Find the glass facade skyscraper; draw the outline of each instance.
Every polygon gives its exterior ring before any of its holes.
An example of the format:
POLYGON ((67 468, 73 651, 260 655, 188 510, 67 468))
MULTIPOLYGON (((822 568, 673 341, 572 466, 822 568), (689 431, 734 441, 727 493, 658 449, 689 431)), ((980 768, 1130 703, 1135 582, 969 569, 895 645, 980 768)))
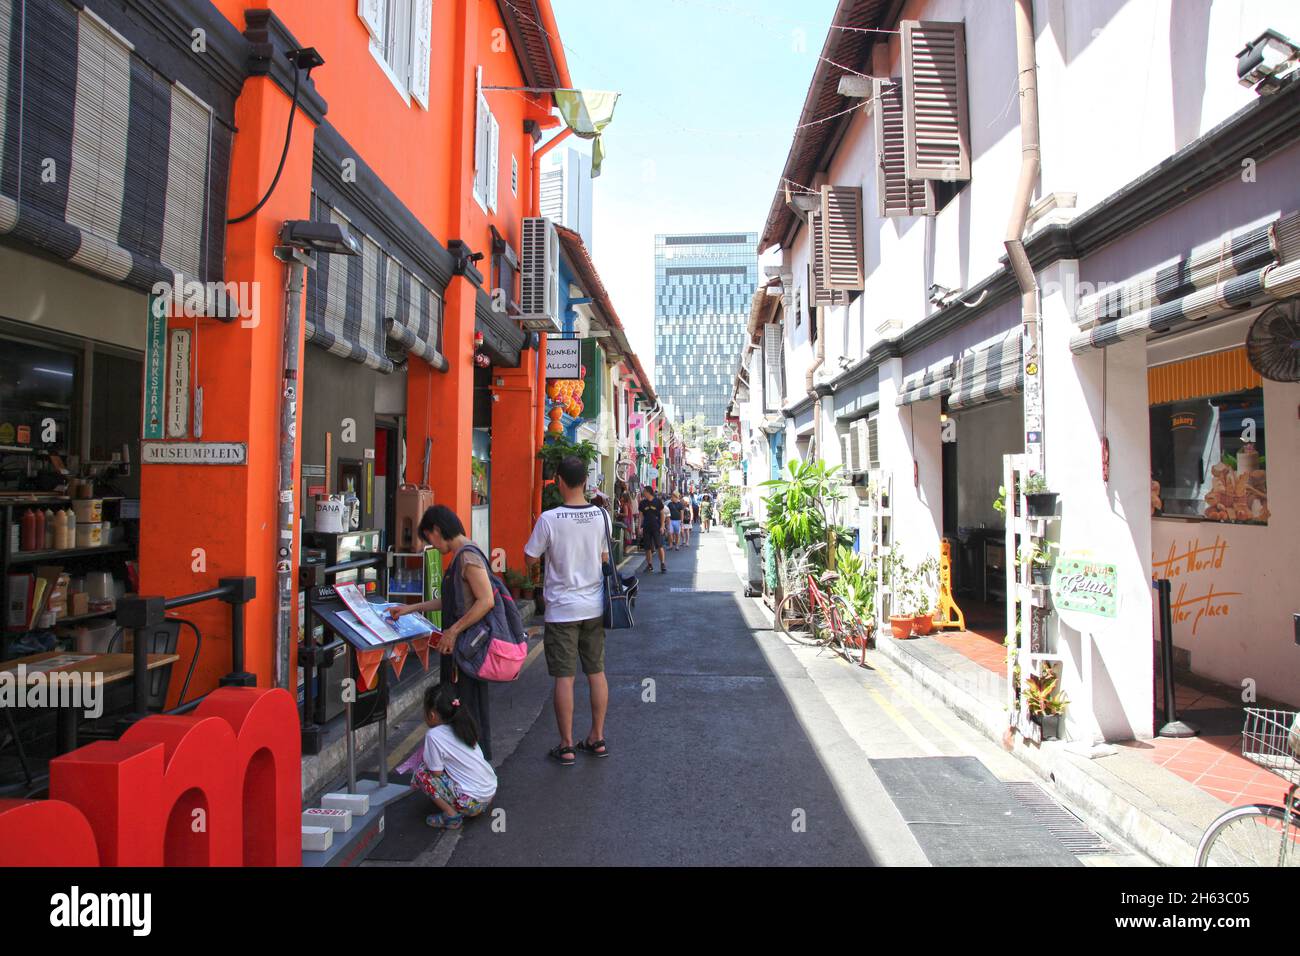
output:
POLYGON ((660 234, 655 237, 655 342, 656 356, 655 387, 661 399, 672 403, 677 419, 691 419, 703 414, 708 426, 723 425, 734 372, 742 350, 751 301, 757 285, 757 233, 660 234))

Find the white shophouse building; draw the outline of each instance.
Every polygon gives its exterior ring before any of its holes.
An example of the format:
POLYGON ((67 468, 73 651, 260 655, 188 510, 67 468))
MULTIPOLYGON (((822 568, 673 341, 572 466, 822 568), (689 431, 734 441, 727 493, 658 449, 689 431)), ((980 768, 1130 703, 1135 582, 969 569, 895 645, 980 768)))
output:
POLYGON ((1300 5, 1280 0, 1225 0, 1200 5, 1139 0, 1101 4, 1029 0, 1039 135, 1022 137, 1015 0, 841 0, 759 243, 760 279, 731 409, 741 425, 751 489, 792 457, 818 456, 856 474, 850 522, 859 527, 861 549, 893 544, 912 562, 950 547, 958 605, 996 641, 1022 622, 1021 675, 1047 664, 1060 670, 1070 700, 1065 733, 1073 741, 1139 739, 1154 733, 1155 576, 1171 580, 1174 643, 1180 664, 1207 678, 1283 701, 1300 700, 1300 390, 1296 333, 1300 270, 1300 80, 1294 75, 1251 87, 1238 82, 1238 53, 1270 29, 1281 38, 1262 59, 1266 70, 1286 59, 1286 37, 1300 44, 1300 5), (1019 586, 1014 548, 1039 535, 1117 584, 1108 616, 1028 610, 1047 603, 1043 590, 1019 586), (994 505, 1010 454, 1041 474, 1060 500, 1054 520, 1015 522, 1011 536, 994 505), (1032 179, 1023 244, 1038 289, 1026 309, 1005 243, 1016 206, 1024 142, 1041 144, 1041 166, 1032 179))

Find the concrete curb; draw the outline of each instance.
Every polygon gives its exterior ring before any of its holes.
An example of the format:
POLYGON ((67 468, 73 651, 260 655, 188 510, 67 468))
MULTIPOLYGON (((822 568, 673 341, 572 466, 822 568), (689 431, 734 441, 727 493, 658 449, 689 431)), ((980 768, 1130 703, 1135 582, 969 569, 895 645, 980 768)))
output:
MULTIPOLYGON (((1191 866, 1201 830, 1164 808, 1168 805, 1153 799, 1106 765, 1115 760, 1114 770, 1120 770, 1126 759, 1118 753, 1104 759, 1092 759, 1069 751, 1066 743, 1029 744, 1017 739, 1010 753, 1044 780, 1049 781, 1064 800, 1093 819, 1103 822, 1116 836, 1163 866, 1191 866)), ((1005 711, 981 701, 903 649, 885 634, 877 640, 877 650, 938 700, 989 739, 1002 744, 1007 724, 1005 711)), ((1200 816, 1215 808, 1202 803, 1200 816)), ((1153 766, 1152 770, 1169 773, 1153 766)))

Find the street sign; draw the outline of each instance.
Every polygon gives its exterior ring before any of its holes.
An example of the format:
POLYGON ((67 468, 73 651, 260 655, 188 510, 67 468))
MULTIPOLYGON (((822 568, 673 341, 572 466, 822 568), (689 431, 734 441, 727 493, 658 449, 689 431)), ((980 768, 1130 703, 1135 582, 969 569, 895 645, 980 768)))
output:
POLYGON ((177 329, 170 332, 169 364, 167 379, 167 434, 169 438, 188 438, 191 332, 184 329, 177 329))
POLYGON ((166 324, 167 298, 159 296, 149 296, 145 356, 142 437, 146 439, 161 439, 164 435, 164 389, 167 364, 166 341, 166 324))
POLYGON ((221 442, 143 442, 142 447, 142 462, 148 464, 246 465, 247 461, 247 445, 243 443, 221 442))
POLYGON ((581 339, 563 339, 548 337, 546 345, 546 378, 551 379, 579 379, 581 374, 581 339))

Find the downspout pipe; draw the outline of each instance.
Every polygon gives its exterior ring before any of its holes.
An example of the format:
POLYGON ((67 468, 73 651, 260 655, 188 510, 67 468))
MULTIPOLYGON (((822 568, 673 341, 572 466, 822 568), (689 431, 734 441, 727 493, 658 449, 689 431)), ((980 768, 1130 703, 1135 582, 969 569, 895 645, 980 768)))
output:
POLYGON ((817 343, 814 360, 806 374, 806 391, 813 399, 814 443, 816 455, 824 460, 821 438, 821 398, 814 387, 814 376, 817 370, 821 368, 825 361, 825 338, 824 319, 825 307, 814 306, 814 319, 817 336, 817 343))
MULTIPOLYGON (((1041 155, 1034 25, 1032 0, 1015 0, 1015 17, 1022 159, 1011 215, 1004 242, 1010 265, 1021 292, 1022 308, 1022 322, 1028 331, 1033 355, 1038 354, 1041 324, 1039 305, 1039 289, 1034 270, 1024 249, 1023 238, 1034 190, 1041 168, 1041 155)), ((1042 471, 1042 462, 1038 460, 1036 470, 1042 471)))

